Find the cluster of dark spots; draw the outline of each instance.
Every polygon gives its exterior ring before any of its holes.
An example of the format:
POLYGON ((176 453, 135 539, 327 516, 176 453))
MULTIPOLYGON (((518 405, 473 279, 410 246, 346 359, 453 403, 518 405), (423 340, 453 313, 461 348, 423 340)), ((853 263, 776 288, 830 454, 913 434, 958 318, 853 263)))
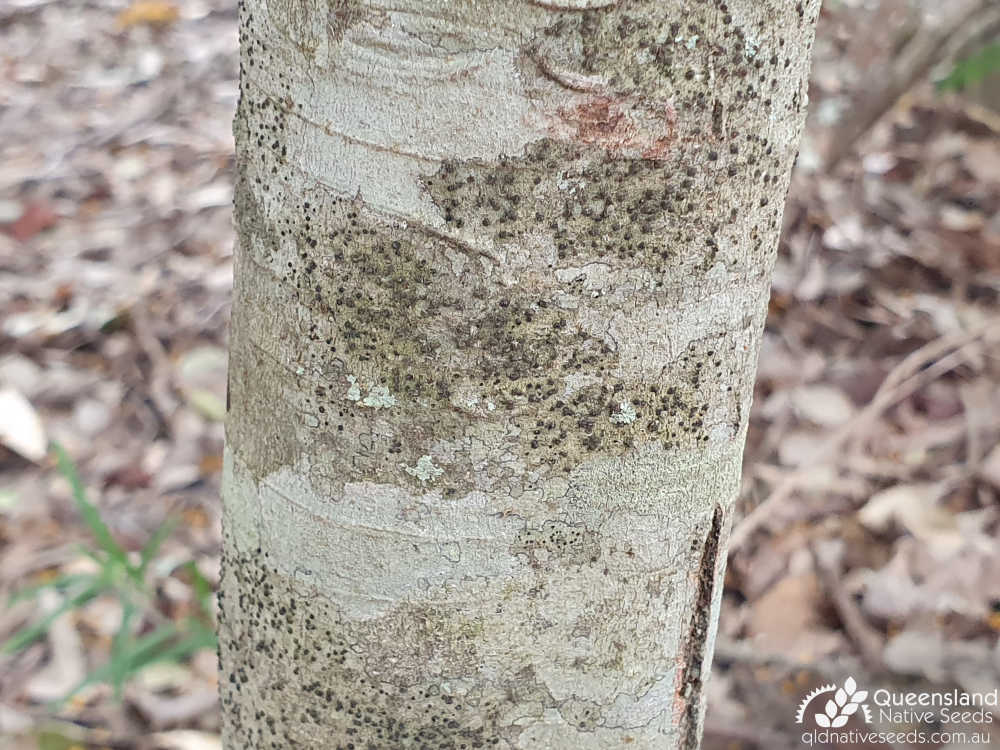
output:
POLYGON ((739 413, 738 406, 746 391, 742 352, 716 350, 727 340, 721 339, 692 342, 670 369, 664 385, 649 387, 649 407, 642 416, 640 429, 659 437, 667 449, 699 447, 709 441, 707 420, 711 409, 734 415, 739 413))
POLYGON ((476 357, 474 368, 486 377, 478 385, 486 390, 519 429, 522 448, 529 464, 554 473, 569 472, 583 459, 599 455, 621 455, 640 443, 659 440, 668 448, 697 446, 708 441, 705 419, 712 399, 723 399, 728 409, 743 390, 723 389, 741 363, 725 363, 723 354, 707 344, 693 344, 655 385, 645 387, 620 380, 613 374, 619 357, 610 347, 565 323, 567 312, 538 301, 530 302, 504 297, 486 314, 473 320, 474 332, 458 339, 459 347, 476 357), (594 375, 601 381, 567 390, 567 377, 594 375), (634 421, 621 420, 623 402, 635 415, 634 421))
MULTIPOLYGON (((677 116, 678 130, 671 134, 670 161, 675 164, 704 162, 704 157, 684 144, 702 144, 709 138, 721 143, 745 130, 757 130, 752 121, 759 111, 773 116, 783 71, 791 65, 789 55, 780 55, 789 33, 795 34, 806 14, 803 2, 797 6, 801 13, 765 23, 763 19, 744 25, 736 20, 725 2, 708 2, 686 8, 682 17, 667 5, 655 3, 618 4, 614 7, 558 15, 544 33, 547 38, 560 40, 561 47, 578 51, 573 64, 582 74, 606 80, 613 95, 647 101, 669 100, 677 116), (705 85, 710 74, 713 86, 705 85)), ((779 115, 796 118, 802 113, 802 97, 783 97, 779 115)), ((734 176, 742 171, 739 161, 719 159, 726 175, 734 176)), ((787 154, 774 163, 780 173, 787 167, 787 154)))
MULTIPOLYGON (((345 481, 372 479, 422 485, 407 469, 428 452, 429 441, 461 435, 468 421, 451 407, 428 409, 447 404, 463 370, 440 367, 439 351, 454 349, 447 325, 437 323, 443 314, 458 320, 468 303, 463 290, 442 267, 440 242, 434 238, 406 231, 371 216, 360 201, 341 199, 318 191, 268 222, 249 193, 243 196, 245 228, 265 240, 240 251, 260 254, 247 268, 248 276, 266 277, 268 271, 279 284, 247 283, 246 302, 267 313, 277 341, 265 344, 295 358, 290 366, 278 354, 245 370, 249 378, 288 385, 283 389, 295 395, 292 403, 273 398, 260 409, 241 412, 250 426, 266 419, 271 430, 276 410, 310 428, 309 443, 329 457, 310 473, 317 490, 336 498, 345 481), (376 389, 391 396, 391 407, 365 401, 376 389), (391 425, 374 430, 372 420, 391 417, 391 425), (348 399, 351 377, 358 392, 348 399), (291 304, 277 304, 277 296, 288 297, 291 304)), ((434 485, 448 496, 457 496, 471 489, 468 466, 456 465, 434 485)))
MULTIPOLYGON (((731 74, 730 68, 741 66, 763 67, 757 64, 755 50, 745 44, 748 35, 760 36, 764 27, 748 29, 737 25, 726 3, 707 3, 700 7, 691 7, 683 18, 674 16, 667 6, 622 6, 611 9, 599 9, 579 14, 569 13, 561 15, 545 32, 547 36, 573 40, 580 51, 578 65, 587 75, 602 75, 615 90, 634 90, 653 95, 672 85, 676 91, 678 76, 686 74, 689 64, 704 68, 711 60, 716 76, 724 78, 731 74), (636 65, 636 56, 644 57, 644 64, 636 65)), ((679 87, 683 96, 689 93, 679 87)))
MULTIPOLYGON (((703 423, 710 405, 700 391, 714 392, 727 375, 721 357, 703 358, 689 351, 655 383, 656 395, 641 384, 618 379, 618 352, 579 327, 575 311, 553 304, 552 286, 510 293, 483 279, 470 276, 474 289, 456 279, 438 238, 400 229, 371 216, 358 201, 323 196, 303 201, 296 212, 282 214, 272 233, 295 248, 297 255, 277 269, 284 283, 315 313, 305 333, 301 359, 306 371, 332 374, 330 386, 311 390, 302 409, 318 420, 318 441, 349 463, 340 474, 384 479, 395 474, 408 483, 419 481, 402 472, 426 452, 426 440, 460 436, 469 417, 451 404, 454 394, 473 392, 496 406, 492 414, 514 423, 528 464, 552 474, 568 472, 589 455, 621 455, 639 442, 658 440, 671 447, 707 441, 703 423), (397 402, 390 413, 398 427, 391 435, 374 435, 361 450, 351 442, 373 413, 361 403, 345 401, 346 375, 372 371, 397 402), (591 377, 600 382, 569 390, 566 378, 591 377), (638 417, 630 422, 615 419, 625 401, 638 417)), ((705 253, 699 268, 704 272, 716 258, 723 222, 713 224, 700 234, 681 228, 677 242, 646 242, 643 237, 668 209, 655 161, 587 159, 577 162, 582 181, 576 191, 561 190, 547 168, 568 156, 562 147, 544 141, 531 148, 527 158, 489 166, 449 161, 425 184, 438 204, 452 211, 445 220, 476 220, 483 213, 518 223, 509 234, 522 239, 530 226, 550 230, 557 253, 581 262, 615 251, 621 264, 655 261, 665 274, 670 272, 670 249, 700 238, 705 253), (593 188, 592 168, 621 174, 623 188, 615 194, 593 188), (552 189, 565 197, 560 210, 537 197, 552 189), (535 211, 544 221, 517 222, 524 209, 535 211), (579 236, 595 238, 588 253, 579 236), (605 234, 583 231, 597 224, 605 234)), ((455 497, 470 489, 469 467, 454 466, 434 486, 455 497)), ((589 294, 583 276, 558 284, 559 290, 585 300, 589 294)), ((687 167, 676 180, 678 191, 691 190, 699 172, 687 167)))
MULTIPOLYGON (((708 441, 706 420, 722 400, 729 414, 740 393, 718 395, 722 386, 743 370, 713 364, 732 357, 723 347, 713 360, 691 351, 656 378, 625 377, 618 352, 580 324, 578 309, 559 307, 558 295, 572 296, 585 309, 601 308, 583 279, 557 281, 556 270, 597 262, 650 275, 664 305, 670 289, 697 284, 711 268, 766 255, 779 226, 780 202, 769 198, 787 157, 752 120, 769 95, 763 88, 788 59, 761 29, 742 29, 738 21, 718 22, 726 6, 695 8, 683 18, 650 3, 558 14, 543 34, 570 54, 569 68, 608 81, 608 91, 589 98, 577 143, 551 137, 491 162, 449 160, 421 180, 447 228, 441 232, 399 226, 357 200, 337 198, 317 185, 290 210, 278 201, 283 182, 296 174, 287 127, 302 109, 272 49, 257 38, 250 13, 241 13, 242 63, 269 84, 267 93, 248 80, 242 84, 237 140, 248 184, 241 184, 237 201, 245 234, 263 240, 241 249, 274 274, 307 312, 273 333, 303 338, 298 363, 306 397, 289 406, 315 429, 313 440, 335 459, 323 470, 330 477, 400 482, 422 490, 429 487, 407 472, 434 442, 461 439, 475 420, 512 425, 511 438, 530 467, 547 475, 568 473, 586 459, 626 453, 640 443, 658 441, 668 447, 697 446, 708 441), (645 157, 624 156, 605 142, 635 120, 623 102, 673 101, 678 121, 669 151, 645 157), (471 240, 491 245, 498 255, 531 247, 533 266, 512 289, 482 271, 471 240), (348 375, 359 379, 362 399, 373 385, 386 388, 397 405, 379 410, 345 398, 348 375), (710 62, 719 75, 739 83, 712 91, 698 78, 710 62), (475 394, 479 408, 463 410, 465 394, 475 394), (462 272, 453 269, 454 253, 467 255, 462 272), (250 208, 249 194, 275 205, 250 208), (636 419, 618 419, 625 403, 636 419)), ((460 456, 432 486, 451 498, 474 487, 472 467, 460 456)), ((358 20, 354 0, 332 0, 329 20, 340 31, 358 20)), ((301 193, 301 175, 288 195, 301 193)))
MULTIPOLYGON (((756 215, 774 225, 780 215, 766 199, 783 168, 767 137, 726 127, 726 138, 706 148, 688 149, 664 159, 625 158, 599 150, 543 140, 530 145, 522 156, 500 158, 496 164, 446 161, 436 174, 424 178, 424 185, 449 227, 459 235, 490 241, 501 255, 505 246, 541 244, 554 249, 554 257, 544 251, 535 263, 551 269, 600 261, 621 268, 641 268, 653 272, 664 287, 707 271, 718 258, 720 247, 739 247, 746 243, 746 222, 756 215), (738 193, 727 189, 729 178, 752 177, 738 193), (744 216, 744 222, 733 222, 732 215, 744 216)), ((712 127, 722 130, 724 105, 717 99, 712 127)))
POLYGON ((532 568, 548 568, 556 566, 593 564, 597 562, 601 554, 599 539, 597 534, 584 526, 550 519, 537 528, 525 527, 518 532, 515 542, 511 545, 511 553, 515 555, 525 555, 532 568))
MULTIPOLYGON (((269 565, 268 553, 258 550, 254 556, 238 555, 229 544, 223 571, 230 583, 225 588, 232 600, 220 593, 220 627, 230 636, 220 639, 221 698, 230 741, 239 748, 299 748, 321 750, 481 750, 502 746, 499 725, 501 702, 497 696, 465 697, 450 694, 434 681, 415 682, 387 669, 385 659, 378 659, 377 678, 365 666, 363 647, 367 643, 382 653, 385 645, 358 623, 347 624, 340 620, 326 599, 305 592, 269 565)), ((414 641, 433 649, 436 642, 432 632, 420 632, 414 641)), ((399 654, 406 662, 413 661, 413 654, 399 654)), ((454 637, 472 639, 474 632, 454 637)))
MULTIPOLYGON (((523 392, 538 399, 541 409, 533 421, 525 419, 517 422, 529 443, 528 459, 539 457, 557 466, 564 461, 568 470, 578 458, 599 454, 619 455, 641 443, 658 441, 667 449, 692 448, 704 445, 709 439, 707 419, 710 411, 732 414, 734 435, 739 428, 739 404, 746 392, 744 352, 723 350, 727 340, 721 337, 691 343, 683 354, 667 369, 657 383, 645 386, 624 383, 609 376, 606 383, 586 385, 566 396, 551 378, 538 382, 545 387, 532 390, 530 379, 523 392), (627 410, 631 419, 624 418, 627 410)), ((583 372, 601 364, 588 361, 583 372)), ((576 365, 575 358, 571 357, 566 363, 576 365)))
MULTIPOLYGON (((363 207, 360 202, 337 198, 326 200, 321 213, 318 206, 304 202, 299 220, 285 217, 286 227, 281 228, 294 236, 298 246, 299 263, 288 262, 285 281, 300 291, 310 306, 332 323, 330 354, 341 354, 360 364, 377 361, 383 366, 387 364, 402 373, 410 361, 433 356, 435 343, 421 335, 422 323, 446 307, 460 311, 464 303, 462 299, 446 291, 437 278, 439 272, 432 253, 423 250, 426 240, 362 215, 363 207), (410 336, 400 336, 400 330, 409 330, 410 336)), ((408 391, 410 397, 419 397, 412 383, 397 377, 398 387, 408 391)))
POLYGON ((631 447, 631 443, 608 431, 607 413, 614 393, 610 385, 589 385, 566 396, 565 377, 591 373, 608 380, 617 356, 609 347, 569 324, 567 312, 546 305, 502 298, 494 308, 474 321, 476 333, 457 341, 461 347, 476 358, 476 368, 483 376, 480 387, 491 394, 505 416, 518 427, 523 453, 529 464, 551 474, 568 473, 585 456, 600 452, 617 455, 631 447))
MULTIPOLYGON (((502 297, 473 318, 467 331, 458 331, 455 344, 469 353, 477 370, 488 376, 499 377, 513 384, 525 379, 536 378, 552 371, 566 342, 576 335, 568 326, 570 318, 566 312, 552 306, 543 298, 535 300, 502 297)), ((510 393, 502 393, 501 397, 512 395, 525 396, 524 389, 513 386, 510 393)), ((553 395, 547 391, 555 388, 554 380, 544 395, 553 395)), ((540 394, 534 394, 528 400, 537 400, 540 394)), ((582 341, 587 337, 579 336, 582 341)))
POLYGON ((301 110, 302 105, 293 101, 289 95, 292 90, 288 74, 284 71, 286 64, 280 49, 268 44, 260 35, 259 21, 255 22, 254 15, 240 2, 240 18, 238 32, 240 47, 240 79, 239 98, 234 130, 238 159, 251 159, 256 163, 258 175, 254 180, 264 193, 272 192, 272 180, 260 177, 264 174, 272 179, 278 172, 278 165, 284 162, 288 155, 286 136, 290 113, 301 110), (253 85, 252 80, 266 71, 278 71, 273 77, 275 90, 266 94, 253 85), (252 148, 252 154, 247 151, 252 148))
POLYGON ((593 732, 602 721, 603 713, 600 706, 596 702, 575 698, 566 699, 559 707, 559 713, 568 724, 580 731, 593 732))
POLYGON ((547 404, 548 410, 532 425, 528 425, 532 451, 542 450, 544 455, 554 450, 561 458, 569 451, 575 455, 591 453, 600 450, 618 455, 633 446, 631 441, 613 433, 607 420, 609 412, 613 407, 614 387, 602 384, 586 386, 565 397, 552 399, 547 404))
POLYGON ((489 237, 497 246, 541 234, 551 239, 559 265, 614 257, 625 264, 655 268, 658 273, 667 273, 678 258, 677 251, 682 245, 688 257, 698 254, 698 235, 679 224, 676 219, 691 212, 695 173, 679 177, 675 167, 660 159, 626 159, 593 148, 585 149, 542 139, 528 148, 524 157, 504 157, 495 166, 466 162, 445 162, 440 171, 423 182, 441 212, 446 223, 458 230, 464 228, 472 235, 489 237))
MULTIPOLYGON (((446 161, 438 173, 425 179, 425 186, 451 226, 485 227, 475 233, 491 235, 496 243, 522 240, 530 233, 543 232, 551 238, 558 265, 596 260, 653 269, 667 278, 702 255, 697 271, 707 270, 715 259, 724 229, 721 222, 699 233, 675 218, 694 209, 688 197, 696 190, 697 170, 691 167, 670 176, 657 160, 612 158, 605 154, 584 152, 546 140, 529 147, 524 157, 503 159, 496 165, 446 161)), ((569 471, 583 458, 596 455, 621 455, 637 443, 660 439, 676 445, 693 436, 706 441, 701 421, 708 408, 697 394, 701 386, 702 364, 685 373, 687 358, 661 382, 684 380, 658 402, 638 384, 623 382, 613 375, 619 364, 618 355, 607 343, 579 330, 575 312, 558 308, 544 292, 533 296, 503 295, 473 319, 468 333, 457 336, 456 345, 473 358, 474 369, 484 376, 480 384, 517 424, 528 461, 551 472, 569 471), (647 420, 633 426, 612 419, 624 401, 647 420), (567 391, 566 379, 590 375, 603 382, 567 391)), ((560 290, 587 299, 584 277, 563 283, 560 290)), ((711 364, 706 371, 721 377, 721 369, 711 364)))

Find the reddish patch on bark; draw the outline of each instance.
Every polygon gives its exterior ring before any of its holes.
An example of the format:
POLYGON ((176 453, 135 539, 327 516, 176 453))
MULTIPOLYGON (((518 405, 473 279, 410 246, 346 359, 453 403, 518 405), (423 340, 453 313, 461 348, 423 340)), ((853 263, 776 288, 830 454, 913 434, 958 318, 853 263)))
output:
POLYGON ((571 106, 561 107, 557 110, 558 119, 553 128, 562 139, 600 147, 612 153, 631 158, 661 159, 665 157, 674 139, 675 111, 668 102, 655 107, 639 102, 633 97, 618 98, 606 95, 585 95, 571 106), (566 132, 567 126, 572 132, 566 132))
POLYGON ((611 141, 619 141, 633 137, 634 128, 630 126, 624 115, 613 103, 611 97, 599 96, 584 101, 571 108, 560 108, 560 115, 569 122, 575 124, 577 138, 587 144, 611 141))

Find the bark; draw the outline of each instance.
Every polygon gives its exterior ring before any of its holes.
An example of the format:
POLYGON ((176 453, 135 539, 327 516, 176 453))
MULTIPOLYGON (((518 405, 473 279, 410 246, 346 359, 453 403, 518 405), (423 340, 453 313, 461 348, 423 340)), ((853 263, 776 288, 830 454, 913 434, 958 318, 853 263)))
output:
POLYGON ((660 750, 697 747, 719 600, 730 509, 737 492, 752 384, 783 204, 805 110, 808 60, 820 0, 595 0, 473 1, 244 0, 241 12, 241 97, 236 120, 238 249, 232 331, 220 651, 226 748, 547 748, 660 750))

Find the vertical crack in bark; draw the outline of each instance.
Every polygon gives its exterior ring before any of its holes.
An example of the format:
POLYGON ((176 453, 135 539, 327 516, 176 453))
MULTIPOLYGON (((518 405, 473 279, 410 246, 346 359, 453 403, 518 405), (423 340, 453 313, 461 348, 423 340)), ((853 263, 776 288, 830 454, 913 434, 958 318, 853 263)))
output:
POLYGON ((684 750, 697 750, 699 743, 699 715, 704 703, 702 694, 704 685, 703 678, 707 636, 711 623, 717 564, 724 513, 721 506, 716 505, 709 530, 706 536, 699 565, 698 592, 692 615, 684 652, 684 665, 680 681, 679 699, 683 701, 682 732, 683 740, 681 746, 684 750))

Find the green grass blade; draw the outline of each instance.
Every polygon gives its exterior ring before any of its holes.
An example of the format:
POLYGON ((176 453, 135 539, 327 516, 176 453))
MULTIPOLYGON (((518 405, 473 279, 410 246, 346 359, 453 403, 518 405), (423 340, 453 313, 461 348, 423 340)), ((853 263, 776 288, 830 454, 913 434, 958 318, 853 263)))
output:
POLYGON ((162 661, 173 662, 180 661, 203 649, 215 649, 217 645, 217 636, 213 629, 195 619, 189 620, 190 632, 186 633, 183 638, 157 656, 156 661, 162 661))
POLYGON ((118 631, 113 638, 111 648, 111 656, 109 664, 110 671, 109 680, 114 690, 115 700, 121 700, 125 683, 129 676, 127 650, 131 634, 130 630, 133 619, 136 613, 136 609, 133 603, 126 599, 122 599, 123 609, 121 623, 118 631))
POLYGON ((54 610, 46 615, 37 623, 16 633, 0 648, 0 652, 7 653, 16 653, 46 633, 53 622, 60 616, 70 610, 84 605, 100 594, 106 586, 103 581, 98 580, 79 593, 65 600, 54 610))
POLYGON ((144 581, 146 573, 150 564, 164 542, 175 529, 178 522, 174 519, 169 519, 163 523, 157 528, 143 547, 140 553, 140 563, 134 570, 136 576, 140 582, 144 581))
POLYGON ((96 683, 110 683, 116 674, 124 674, 126 679, 143 667, 157 660, 158 655, 165 650, 165 645, 179 634, 176 626, 169 622, 152 632, 133 641, 108 662, 92 672, 66 695, 60 703, 66 702, 84 688, 96 683))
POLYGON ((215 631, 194 619, 189 622, 191 629, 188 633, 171 624, 167 624, 148 634, 132 642, 127 648, 123 648, 110 662, 95 670, 89 675, 62 699, 61 703, 66 702, 81 690, 92 684, 104 682, 111 683, 117 679, 122 684, 143 669, 155 663, 180 661, 203 649, 215 649, 217 644, 215 631))
POLYGON ((971 56, 957 62, 948 76, 937 83, 938 89, 944 91, 962 91, 967 88, 981 82, 994 73, 1000 71, 1000 42, 995 42, 988 45, 971 56))
POLYGON ((44 589, 65 590, 85 582, 97 583, 101 578, 89 573, 84 574, 70 574, 60 575, 46 582, 31 585, 20 589, 12 593, 9 599, 9 604, 12 605, 30 598, 34 597, 44 589))
POLYGON ((214 592, 211 585, 198 568, 196 562, 192 560, 187 562, 182 566, 188 573, 191 576, 193 588, 203 614, 209 621, 213 621, 214 617, 213 596, 214 592))
POLYGON ((95 537, 98 544, 110 557, 128 569, 129 565, 126 551, 115 541, 109 529, 103 520, 97 507, 88 500, 85 488, 70 458, 60 444, 53 443, 53 450, 56 454, 59 470, 70 484, 74 500, 81 515, 95 537))

